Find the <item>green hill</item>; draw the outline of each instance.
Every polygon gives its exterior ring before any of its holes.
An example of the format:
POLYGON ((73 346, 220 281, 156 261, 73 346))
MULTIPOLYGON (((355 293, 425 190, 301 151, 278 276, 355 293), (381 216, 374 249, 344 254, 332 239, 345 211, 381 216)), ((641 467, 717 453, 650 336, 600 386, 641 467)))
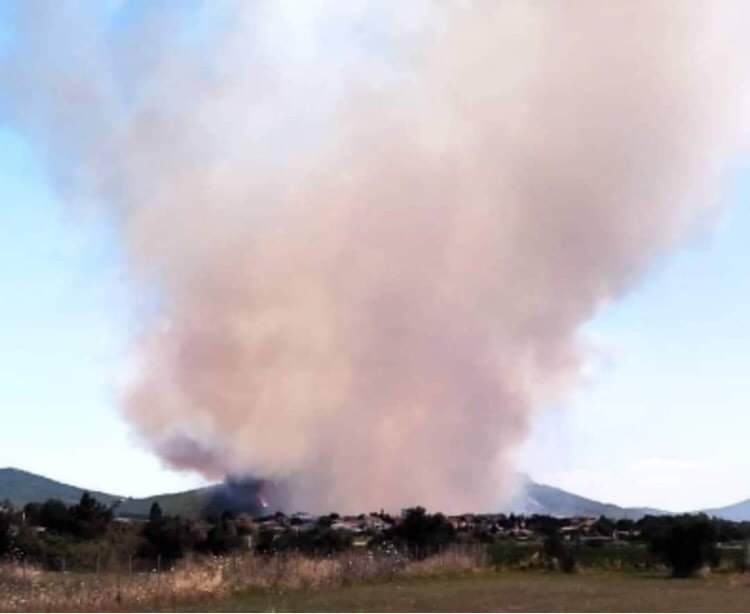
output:
POLYGON ((171 515, 179 515, 186 518, 197 518, 204 514, 210 506, 214 498, 214 493, 218 487, 212 486, 176 493, 164 494, 143 498, 131 498, 123 500, 117 508, 117 513, 122 516, 141 517, 147 516, 153 503, 157 502, 165 513, 171 515))
POLYGON ((84 492, 88 492, 98 500, 106 505, 112 505, 122 498, 116 495, 94 491, 86 491, 78 487, 56 481, 36 474, 13 468, 1 468, 0 473, 0 501, 9 500, 17 507, 21 507, 27 503, 44 501, 48 499, 57 499, 69 505, 78 502, 84 492))
POLYGON ((0 472, 0 501, 9 500, 15 507, 21 507, 30 502, 41 502, 51 499, 58 499, 69 505, 77 503, 84 492, 88 492, 98 500, 108 506, 115 506, 117 515, 126 516, 147 516, 152 504, 158 501, 165 513, 187 517, 199 517, 214 498, 217 487, 213 486, 178 493, 157 495, 145 498, 129 498, 97 491, 91 491, 57 481, 25 471, 13 468, 2 468, 0 472))
MULTIPOLYGON (((238 511, 260 512, 258 496, 263 486, 259 481, 246 480, 214 485, 182 492, 156 495, 143 498, 131 498, 95 491, 87 491, 107 506, 113 506, 117 515, 132 517, 146 517, 153 503, 158 502, 164 512, 171 515, 180 515, 186 518, 197 518, 209 512, 220 512, 226 509, 238 511)), ((524 476, 518 496, 502 511, 529 514, 547 514, 555 516, 594 516, 605 515, 612 518, 639 518, 647 514, 664 514, 669 512, 648 508, 626 508, 590 499, 550 486, 537 483, 524 476)), ((84 489, 14 468, 0 469, 0 502, 7 499, 18 508, 30 502, 42 502, 48 499, 58 499, 69 505, 79 502, 84 489)), ((708 511, 707 513, 735 520, 750 520, 750 500, 736 505, 708 511)), ((274 504, 273 488, 269 494, 264 487, 264 497, 270 496, 273 510, 280 508, 274 504)))

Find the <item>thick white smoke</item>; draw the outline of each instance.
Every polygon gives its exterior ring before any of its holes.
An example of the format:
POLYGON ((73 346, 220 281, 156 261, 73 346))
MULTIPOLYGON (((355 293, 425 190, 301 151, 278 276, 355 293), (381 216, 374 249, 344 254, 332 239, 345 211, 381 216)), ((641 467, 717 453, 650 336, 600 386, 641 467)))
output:
POLYGON ((209 476, 248 475, 286 482, 293 506, 313 510, 366 510, 419 504, 446 511, 486 510, 496 505, 510 486, 511 458, 536 408, 560 399, 577 381, 584 354, 577 330, 600 308, 626 291, 653 261, 711 213, 745 126, 749 8, 743 1, 579 2, 208 3, 203 9, 152 6, 144 13, 108 13, 84 3, 23 4, 3 75, 16 118, 45 152, 60 188, 71 201, 93 203, 116 215, 133 273, 158 299, 158 313, 134 348, 140 368, 124 399, 123 410, 147 443, 170 464, 209 476))

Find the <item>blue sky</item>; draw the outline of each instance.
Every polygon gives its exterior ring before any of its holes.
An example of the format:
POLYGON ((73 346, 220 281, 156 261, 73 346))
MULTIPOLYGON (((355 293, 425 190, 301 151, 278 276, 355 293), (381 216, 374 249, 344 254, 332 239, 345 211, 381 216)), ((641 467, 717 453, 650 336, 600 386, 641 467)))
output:
MULTIPOLYGON (((531 437, 520 454, 522 467, 536 479, 620 504, 651 505, 678 510, 726 503, 750 496, 750 460, 746 453, 750 425, 748 365, 750 342, 750 285, 747 278, 750 259, 750 171, 740 168, 727 186, 725 213, 713 229, 685 244, 680 251, 658 265, 625 300, 609 308, 585 328, 602 352, 587 382, 563 407, 549 408, 537 417, 531 437)), ((125 347, 133 325, 130 297, 118 256, 117 239, 103 220, 74 217, 55 196, 40 164, 27 144, 8 125, 0 128, 0 360, 0 404, 5 418, 0 435, 0 466, 16 466, 85 486, 134 496, 199 485, 199 477, 170 471, 138 443, 117 411, 117 385, 127 367, 125 347)))
POLYGON ((140 448, 117 412, 117 385, 127 367, 125 353, 126 339, 131 326, 127 287, 120 270, 115 238, 102 220, 76 218, 54 197, 41 168, 27 145, 6 126, 0 129, 0 323, 0 407, 5 418, 0 434, 0 466, 15 466, 87 487, 131 495, 186 488, 201 482, 198 478, 164 470, 154 456, 140 448))
POLYGON ((626 299, 610 307, 586 327, 586 331, 607 353, 586 384, 563 408, 551 408, 540 417, 522 457, 533 477, 595 497, 629 505, 651 505, 677 510, 722 504, 750 496, 750 460, 746 454, 750 420, 750 381, 748 377, 748 349, 750 345, 750 288, 748 269, 750 257, 750 170, 740 167, 726 187, 724 215, 712 229, 695 238, 653 269, 626 299))

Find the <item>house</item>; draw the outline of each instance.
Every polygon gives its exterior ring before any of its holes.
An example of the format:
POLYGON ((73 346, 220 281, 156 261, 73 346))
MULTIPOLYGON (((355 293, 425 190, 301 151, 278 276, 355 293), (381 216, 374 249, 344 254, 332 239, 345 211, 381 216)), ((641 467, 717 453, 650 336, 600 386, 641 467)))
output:
POLYGON ((257 526, 259 530, 268 532, 277 533, 281 533, 287 530, 286 526, 283 522, 273 517, 271 518, 262 520, 257 522, 257 526))
POLYGON ((308 513, 302 512, 297 512, 292 514, 290 518, 290 524, 294 525, 297 524, 305 524, 317 521, 315 517, 308 513))
POLYGON ((390 525, 379 516, 374 514, 371 514, 360 520, 360 527, 365 530, 377 532, 381 532, 387 529, 390 525))
POLYGON ((525 541, 536 537, 533 531, 524 527, 515 526, 509 531, 513 538, 519 541, 525 541))
POLYGON ((335 520, 331 525, 331 529, 338 530, 347 531, 353 533, 362 533, 363 531, 360 525, 360 521, 355 517, 346 517, 335 520))

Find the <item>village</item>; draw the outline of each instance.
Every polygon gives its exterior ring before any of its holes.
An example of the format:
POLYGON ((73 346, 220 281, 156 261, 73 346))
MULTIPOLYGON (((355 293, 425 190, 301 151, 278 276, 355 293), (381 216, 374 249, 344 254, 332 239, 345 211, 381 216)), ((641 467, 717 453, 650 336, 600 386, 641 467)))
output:
MULTIPOLYGON (((641 533, 632 520, 613 521, 604 517, 599 518, 583 516, 562 519, 539 515, 529 516, 498 514, 463 514, 443 517, 446 524, 454 534, 453 539, 458 542, 470 542, 491 543, 502 541, 525 543, 541 542, 552 533, 557 533, 564 541, 581 545, 626 545, 637 539, 641 533)), ((288 515, 281 512, 255 518, 247 514, 239 514, 233 519, 241 533, 246 537, 248 547, 252 548, 260 535, 273 541, 289 536, 294 536, 324 528, 350 537, 352 547, 367 547, 374 541, 378 541, 398 527, 411 510, 403 510, 400 515, 391 515, 384 512, 355 515, 340 515, 335 513, 319 516, 303 512, 298 512, 288 515)), ((206 531, 210 525, 206 522, 203 527, 206 531)))

